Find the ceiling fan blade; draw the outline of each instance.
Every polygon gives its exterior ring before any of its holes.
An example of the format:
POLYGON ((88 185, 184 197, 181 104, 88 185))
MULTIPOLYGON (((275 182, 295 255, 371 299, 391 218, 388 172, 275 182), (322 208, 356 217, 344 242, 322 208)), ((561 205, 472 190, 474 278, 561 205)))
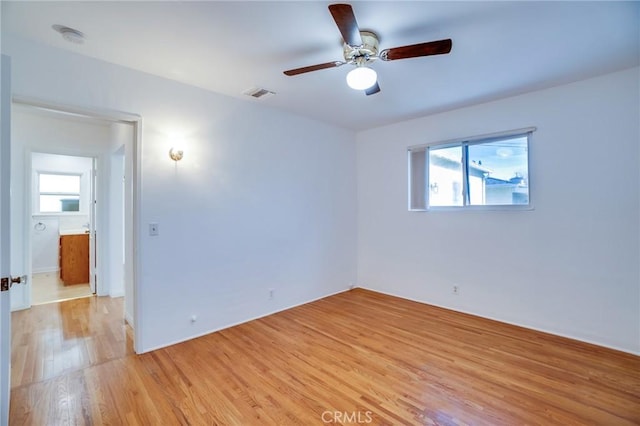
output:
POLYGON ((359 46, 363 44, 361 39, 360 32, 352 7, 348 4, 334 4, 329 6, 329 10, 343 38, 344 42, 351 46, 359 46))
POLYGON ((377 81, 374 85, 367 89, 365 89, 365 92, 367 96, 375 94, 381 91, 378 83, 377 81))
POLYGON ((338 67, 345 64, 346 62, 336 61, 320 64, 284 71, 284 74, 288 76, 292 76, 300 74, 319 70, 323 69, 332 68, 338 67))
POLYGON ((380 52, 379 56, 382 60, 389 61, 410 58, 434 55, 445 54, 449 53, 451 49, 452 43, 451 39, 445 39, 436 41, 429 42, 393 48, 387 49, 380 52))

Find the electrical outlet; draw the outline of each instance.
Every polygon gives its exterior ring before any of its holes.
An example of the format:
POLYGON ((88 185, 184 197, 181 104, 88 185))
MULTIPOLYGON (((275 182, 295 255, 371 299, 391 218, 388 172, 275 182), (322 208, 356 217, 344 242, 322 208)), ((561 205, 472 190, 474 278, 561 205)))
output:
POLYGON ((193 314, 195 315, 192 315, 190 319, 191 321, 191 323, 195 323, 197 320, 197 315, 193 314))
POLYGON ((453 294, 455 295, 459 295, 459 287, 460 286, 454 285, 452 289, 453 294))
POLYGON ((149 235, 152 236, 158 236, 159 234, 159 227, 158 223, 149 223, 149 235))

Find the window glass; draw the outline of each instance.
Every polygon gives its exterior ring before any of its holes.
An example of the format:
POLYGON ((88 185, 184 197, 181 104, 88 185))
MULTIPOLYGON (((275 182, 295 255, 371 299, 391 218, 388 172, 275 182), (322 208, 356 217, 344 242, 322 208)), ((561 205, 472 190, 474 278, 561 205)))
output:
POLYGON ((80 175, 50 174, 39 174, 39 187, 41 193, 63 193, 80 194, 80 175))
POLYGON ((79 196, 67 195, 40 195, 40 212, 79 212, 79 196))
POLYGON ((455 147, 435 148, 429 149, 428 188, 428 197, 430 206, 463 206, 463 195, 462 191, 463 185, 462 150, 462 146, 453 146, 455 147))
POLYGON ((39 188, 39 209, 41 213, 76 212, 80 212, 80 175, 52 174, 47 174, 41 173, 38 178, 39 188))
POLYGON ((528 204, 529 195, 528 188, 528 163, 527 140, 526 136, 492 142, 468 145, 468 154, 469 204, 474 205, 499 205, 528 204))

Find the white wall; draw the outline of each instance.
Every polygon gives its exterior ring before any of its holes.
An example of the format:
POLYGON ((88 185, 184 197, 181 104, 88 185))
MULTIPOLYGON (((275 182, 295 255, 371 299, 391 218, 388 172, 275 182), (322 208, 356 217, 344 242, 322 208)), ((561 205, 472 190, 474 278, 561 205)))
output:
POLYGON ((375 290, 621 349, 640 354, 640 249, 639 144, 640 126, 639 72, 638 68, 572 84, 392 125, 358 134, 358 285, 375 290), (536 208, 532 211, 407 212, 407 146, 522 128, 536 125, 530 148, 531 200, 536 208), (452 294, 453 284, 461 288, 458 297, 452 294))
POLYGON ((356 211, 355 146, 353 133, 263 106, 255 102, 238 100, 52 48, 4 37, 2 47, 13 59, 14 93, 61 103, 137 113, 143 117, 141 164, 141 236, 138 247, 141 265, 137 272, 139 300, 136 329, 140 339, 139 352, 185 339, 346 289, 356 278, 356 211), (184 139, 185 157, 178 165, 169 160, 170 134, 178 134, 184 139), (146 231, 150 222, 159 222, 160 235, 152 238, 146 231), (269 301, 269 288, 275 288, 275 297, 269 301), (192 324, 189 318, 197 314, 198 320, 192 324))
POLYGON ((32 273, 41 273, 58 271, 59 267, 59 221, 57 216, 51 217, 32 217, 31 222, 31 234, 32 242, 31 246, 32 260, 32 265, 31 267, 32 273))

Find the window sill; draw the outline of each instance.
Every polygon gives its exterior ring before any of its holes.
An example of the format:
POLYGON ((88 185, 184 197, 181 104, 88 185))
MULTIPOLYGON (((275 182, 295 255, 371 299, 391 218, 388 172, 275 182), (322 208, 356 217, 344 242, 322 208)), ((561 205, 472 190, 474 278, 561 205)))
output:
POLYGON ((507 205, 475 206, 435 206, 422 209, 411 208, 407 210, 410 212, 452 212, 475 211, 532 211, 536 209, 530 204, 528 205, 507 205))
POLYGON ((89 213, 81 212, 42 212, 38 213, 33 213, 32 216, 34 218, 47 217, 68 216, 87 216, 88 214, 89 213))

